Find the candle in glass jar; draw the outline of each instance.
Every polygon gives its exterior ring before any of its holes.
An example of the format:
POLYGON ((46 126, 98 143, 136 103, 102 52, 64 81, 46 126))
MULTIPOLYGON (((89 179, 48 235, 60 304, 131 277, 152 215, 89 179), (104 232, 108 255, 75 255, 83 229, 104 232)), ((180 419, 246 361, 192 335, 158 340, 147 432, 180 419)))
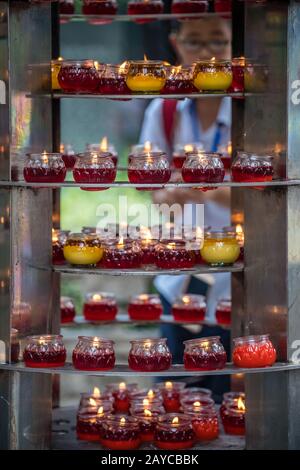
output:
POLYGON ((184 388, 186 384, 183 382, 175 382, 167 381, 157 385, 162 394, 163 398, 163 403, 166 413, 173 413, 179 412, 180 408, 180 395, 184 388))
POLYGON ((37 368, 42 368, 63 367, 66 359, 66 350, 62 340, 64 336, 58 335, 44 335, 40 336, 36 335, 27 337, 27 342, 23 354, 23 359, 26 367, 37 368))
POLYGON ((102 66, 97 62, 92 60, 76 61, 67 61, 63 60, 58 75, 58 82, 61 89, 66 93, 94 93, 97 89, 99 85, 100 80, 99 76, 99 72, 102 66))
POLYGON ((114 342, 110 340, 98 337, 79 336, 77 345, 76 345, 72 355, 73 364, 76 369, 93 371, 100 370, 109 370, 114 368, 115 363, 114 342))
MULTIPOLYGON (((140 154, 133 158, 131 158, 128 167, 128 178, 130 183, 135 184, 166 184, 169 180, 171 176, 171 172, 169 162, 165 153, 150 151, 144 154, 140 154)), ((138 190, 151 190, 156 189, 151 187, 139 187, 138 190)))
POLYGON ((231 324, 231 308, 232 306, 231 299, 221 299, 220 301, 219 299, 216 309, 216 319, 218 324, 223 325, 227 325, 227 326, 231 324))
POLYGON ((141 249, 142 253, 142 264, 145 265, 151 265, 155 264, 155 249, 158 242, 158 240, 156 239, 150 238, 152 234, 149 234, 149 238, 143 238, 139 240, 139 245, 141 249))
POLYGON ((209 441, 217 439, 219 435, 219 426, 218 417, 215 409, 213 408, 199 407, 199 410, 194 412, 188 413, 191 417, 193 429, 198 440, 201 441, 209 441))
POLYGON ((195 435, 192 426, 191 419, 188 415, 180 414, 170 413, 158 418, 156 428, 154 434, 154 445, 160 449, 167 450, 178 450, 191 448, 195 442, 195 435))
POLYGON ((240 92, 240 93, 244 92, 245 87, 244 86, 244 82, 245 62, 245 58, 243 57, 239 57, 237 58, 233 58, 232 61, 232 67, 233 79, 232 84, 229 90, 227 91, 234 92, 240 92))
POLYGON ((114 240, 109 240, 105 241, 104 246, 104 253, 102 263, 102 267, 109 269, 135 269, 141 267, 142 254, 139 245, 134 241, 129 239, 125 240, 121 237, 120 239, 114 240))
POLYGON ((172 360, 172 356, 166 343, 168 339, 164 338, 159 339, 143 339, 130 341, 131 347, 128 358, 128 362, 129 366, 132 370, 144 372, 154 372, 166 370, 170 368, 172 360))
POLYGON ((165 269, 187 269, 192 268, 195 264, 195 255, 193 251, 187 249, 186 242, 185 240, 175 240, 162 240, 157 244, 156 249, 156 256, 155 263, 158 268, 165 269))
POLYGON ((63 251, 63 248, 70 232, 56 229, 52 229, 52 260, 53 264, 60 265, 65 263, 65 259, 63 251))
MULTIPOLYGON (((82 9, 82 14, 85 15, 114 15, 117 13, 117 4, 116 0, 83 0, 82 9)), ((100 19, 91 21, 91 24, 105 24, 111 22, 107 19, 100 19)))
POLYGON ((245 415, 246 409, 244 401, 241 396, 235 403, 229 403, 225 404, 225 409, 223 413, 223 419, 222 419, 224 430, 226 434, 235 435, 245 435, 245 415))
POLYGON ((50 153, 45 151, 41 154, 37 153, 35 154, 31 153, 27 154, 27 158, 25 162, 23 173, 25 181, 32 183, 60 183, 64 182, 66 175, 66 168, 60 153, 50 153))
POLYGON ((130 393, 136 391, 138 387, 137 384, 126 384, 125 382, 121 382, 117 384, 113 383, 106 386, 106 389, 110 394, 111 392, 114 399, 114 409, 116 413, 127 413, 130 408, 130 393))
POLYGON ((93 266, 97 264, 102 258, 103 254, 103 249, 100 242, 99 238, 95 234, 91 235, 87 235, 80 233, 71 233, 68 237, 63 249, 65 259, 69 263, 73 265, 78 265, 85 266, 89 265, 93 266))
POLYGON ((100 76, 100 81, 98 90, 100 94, 113 95, 119 95, 130 94, 131 92, 126 84, 126 77, 129 64, 130 62, 126 61, 121 64, 105 64, 102 69, 100 76))
POLYGON ((191 152, 187 154, 187 157, 183 165, 182 170, 182 177, 184 182, 189 183, 220 183, 224 180, 225 172, 223 164, 219 154, 215 153, 200 152, 195 153, 191 152))
POLYGON ((109 391, 102 392, 98 387, 94 387, 93 392, 81 393, 81 396, 79 406, 79 411, 84 410, 85 414, 89 412, 89 408, 93 409, 98 406, 102 406, 109 411, 112 411, 114 401, 112 395, 109 391))
POLYGON ((76 314, 75 306, 73 300, 69 297, 63 296, 60 299, 61 324, 69 323, 73 322, 76 314))
POLYGON ((275 363, 276 359, 276 350, 273 345, 267 333, 266 335, 247 336, 234 339, 233 362, 237 367, 253 368, 266 367, 271 366, 275 363))
POLYGON ((189 67, 184 67, 180 65, 175 67, 171 66, 167 68, 167 76, 165 85, 161 92, 163 94, 190 94, 197 91, 193 83, 192 78, 192 69, 189 67))
POLYGON ((77 418, 76 429, 77 439, 92 442, 99 442, 102 428, 102 424, 105 419, 105 417, 109 415, 109 412, 105 412, 103 406, 100 406, 95 414, 82 412, 78 413, 77 418))
POLYGON ((231 404, 233 405, 237 403, 239 399, 243 400, 244 403, 245 401, 245 393, 243 392, 227 392, 223 394, 223 399, 222 403, 220 407, 220 416, 223 424, 224 415, 224 411, 226 410, 226 405, 231 404))
POLYGON ((142 24, 148 23, 155 20, 155 18, 150 18, 152 19, 147 18, 147 15, 163 14, 163 2, 160 0, 131 0, 128 2, 127 11, 128 15, 139 15, 143 17, 134 19, 135 23, 142 24))
POLYGON ((99 144, 87 144, 87 152, 99 152, 103 154, 109 153, 112 160, 116 167, 118 160, 118 155, 116 151, 115 147, 112 143, 108 141, 108 139, 105 135, 101 140, 99 144))
POLYGON ((184 341, 185 348, 184 353, 184 367, 188 370, 213 370, 222 369, 225 367, 227 358, 225 350, 220 341, 220 337, 216 336, 214 337, 210 337, 195 339, 184 341))
POLYGON ((179 144, 175 145, 174 151, 173 154, 173 164, 176 169, 181 169, 187 157, 190 153, 201 153, 203 150, 203 144, 201 143, 193 143, 189 144, 184 144, 186 145, 179 144))
POLYGON ((149 61, 145 56, 144 61, 130 61, 129 67, 126 79, 126 83, 128 87, 132 92, 139 93, 149 93, 151 94, 160 92, 164 86, 166 81, 166 72, 164 64, 162 61, 149 61))
POLYGON ((114 294, 99 292, 95 293, 90 293, 86 294, 86 299, 83 308, 83 314, 86 320, 91 321, 110 321, 115 319, 118 311, 118 306, 114 294))
POLYGON ((141 442, 139 422, 135 417, 131 417, 118 415, 111 415, 104 420, 102 424, 101 437, 101 444, 105 447, 111 450, 134 450, 139 447, 141 442))
POLYGON ((147 409, 135 410, 132 414, 138 421, 140 429, 140 434, 142 442, 153 442, 154 434, 157 424, 158 417, 162 415, 162 410, 153 408, 154 409, 147 409))
POLYGON ((206 311, 206 305, 204 297, 200 295, 190 294, 185 294, 176 300, 172 307, 172 313, 174 320, 184 322, 200 322, 204 320, 206 311))
POLYGON ((129 317, 133 320, 158 320, 160 317, 163 311, 162 305, 158 295, 152 294, 153 295, 144 294, 140 294, 140 295, 133 297, 130 302, 128 306, 128 311, 129 317))
POLYGON ((237 156, 233 163, 231 167, 231 173, 233 181, 240 182, 263 182, 272 181, 274 172, 272 161, 273 156, 262 155, 258 155, 246 152, 238 152, 237 156))
POLYGON ((209 5, 207 0, 173 0, 171 10, 173 14, 179 14, 186 13, 184 14, 199 13, 203 13, 207 11, 209 5))
POLYGON ((66 144, 66 145, 62 143, 61 145, 60 143, 60 152, 62 156, 62 160, 64 161, 67 171, 72 170, 75 164, 76 160, 76 156, 74 151, 71 145, 70 144, 66 144))
MULTIPOLYGON (((73 171, 73 176, 76 183, 83 183, 110 184, 114 182, 116 177, 116 167, 112 158, 112 154, 108 152, 96 151, 89 152, 86 152, 78 155, 76 161, 73 171)), ((108 187, 96 187, 80 188, 86 191, 100 191, 109 189, 109 185, 108 187)))
POLYGON ((209 92, 217 91, 221 92, 221 91, 225 92, 231 86, 233 78, 232 71, 232 67, 231 62, 227 61, 217 61, 214 57, 209 61, 196 61, 194 69, 193 82, 195 86, 198 90, 209 92))

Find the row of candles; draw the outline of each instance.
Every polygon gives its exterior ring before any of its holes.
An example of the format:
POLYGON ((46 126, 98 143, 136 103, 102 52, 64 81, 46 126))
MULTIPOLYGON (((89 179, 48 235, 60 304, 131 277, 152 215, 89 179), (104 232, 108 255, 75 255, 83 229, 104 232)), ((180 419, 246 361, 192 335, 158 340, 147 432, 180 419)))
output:
POLYGON ((167 450, 183 449, 192 447, 196 442, 208 442, 218 438, 220 431, 220 419, 226 434, 241 436, 245 434, 245 394, 241 392, 228 392, 224 394, 222 404, 219 410, 219 416, 210 390, 198 387, 185 388, 186 383, 169 381, 156 384, 156 388, 139 390, 136 384, 116 383, 108 384, 102 394, 96 386, 92 393, 82 393, 77 414, 76 434, 79 440, 98 442, 110 449, 119 450, 137 449, 142 443, 153 443, 159 448, 167 450))
MULTIPOLYGON (((162 0, 130 0, 127 5, 127 15, 159 15, 164 13, 164 4, 162 0)), ((118 10, 118 4, 117 0, 83 0, 82 3, 81 11, 83 15, 115 15, 118 10)), ((209 7, 209 0, 172 0, 171 11, 174 14, 194 14, 207 12, 209 7)), ((219 13, 230 13, 232 8, 232 0, 213 0, 214 12, 219 13)), ((60 13, 63 15, 72 15, 75 11, 74 0, 59 0, 60 6, 60 13)), ((106 19, 96 20, 94 19, 89 21, 93 24, 104 24, 110 21, 106 19)), ((147 23, 154 19, 144 19, 135 19, 136 22, 140 24, 147 23)))
POLYGON ((206 93, 217 92, 227 93, 238 92, 262 92, 267 89, 268 79, 268 70, 266 66, 241 57, 230 60, 218 60, 214 57, 208 60, 198 60, 190 66, 174 66, 162 60, 149 60, 144 55, 144 60, 130 61, 126 60, 121 64, 104 64, 93 59, 79 60, 66 60, 59 58, 51 62, 52 89, 74 94, 80 93, 87 94, 119 95, 142 94, 178 94, 187 95, 202 92, 206 93))
MULTIPOLYGON (((83 315, 86 320, 94 322, 109 321, 115 321, 118 311, 118 305, 114 294, 102 292, 86 293, 83 309, 83 315)), ((201 322, 205 320, 206 306, 205 298, 201 295, 191 294, 183 294, 173 303, 171 311, 173 317, 175 321, 184 322, 201 322)), ((154 294, 139 294, 131 298, 128 307, 128 314, 130 319, 136 321, 154 321, 159 320, 163 312, 163 307, 158 295, 154 294)), ((220 299, 216 308, 216 322, 221 325, 230 325, 231 321, 231 300, 227 299, 220 299)), ((69 297, 61 297, 61 323, 64 324, 73 322, 75 318, 76 314, 75 306, 73 300, 69 297)))
MULTIPOLYGON (((115 357, 114 344, 112 340, 95 336, 79 336, 78 341, 73 351, 72 356, 73 365, 75 369, 86 371, 106 371, 115 368, 115 357)), ((158 372, 168 370, 172 364, 172 355, 168 347, 166 338, 143 338, 130 341, 131 345, 128 357, 128 365, 131 370, 139 372, 158 372)), ((226 352, 218 336, 212 337, 198 338, 184 341, 184 357, 183 361, 185 370, 190 371, 208 371, 225 369, 227 358, 226 352)), ((23 354, 23 359, 26 366, 36 368, 48 368, 63 367, 65 364, 67 352, 61 335, 38 335, 27 337, 26 345, 23 354)), ((256 368, 272 366, 276 360, 276 351, 267 333, 263 335, 239 337, 233 340, 234 346, 232 359, 235 366, 245 368, 256 368)))
POLYGON ((120 237, 114 238, 102 237, 96 233, 72 233, 57 230, 53 231, 52 242, 53 264, 60 265, 67 263, 75 266, 92 267, 103 269, 137 269, 148 266, 166 270, 177 269, 191 269, 197 265, 205 264, 214 267, 230 266, 237 261, 243 261, 244 234, 242 230, 237 232, 237 227, 229 227, 218 231, 205 231, 203 240, 203 235, 197 235, 192 239, 181 238, 155 239, 150 235, 146 238, 135 239, 120 237))
MULTIPOLYGON (((87 184, 100 184, 106 186, 86 187, 80 188, 87 191, 99 191, 107 189, 115 182, 117 171, 114 155, 109 152, 97 151, 89 151, 71 157, 75 160, 73 171, 73 178, 76 183, 87 184)), ((205 183, 212 184, 218 184, 224 182, 225 170, 221 155, 217 153, 208 153, 197 149, 183 154, 179 154, 174 157, 178 169, 182 163, 181 173, 183 183, 201 184, 205 183)), ((148 186, 153 184, 163 185, 169 182, 172 174, 171 167, 167 156, 164 152, 156 151, 151 151, 144 153, 140 153, 136 156, 130 156, 127 171, 129 182, 133 185, 147 185, 135 188, 139 190, 154 190, 159 188, 148 186)), ((40 154, 27 154, 23 174, 25 181, 29 183, 63 183, 66 177, 67 169, 62 153, 50 153, 45 151, 40 154)), ((242 152, 238 152, 237 156, 231 166, 231 179, 235 182, 265 182, 272 181, 274 172, 272 161, 272 156, 242 152)), ((213 187, 205 187, 201 190, 216 189, 213 187)))

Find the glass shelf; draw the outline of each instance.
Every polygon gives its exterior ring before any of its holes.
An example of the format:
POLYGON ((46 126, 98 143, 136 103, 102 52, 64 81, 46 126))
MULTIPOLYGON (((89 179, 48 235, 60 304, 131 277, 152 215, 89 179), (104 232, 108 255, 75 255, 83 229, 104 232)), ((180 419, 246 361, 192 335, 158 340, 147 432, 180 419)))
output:
MULTIPOLYGON (((134 15, 123 14, 111 15, 92 15, 74 14, 70 15, 66 14, 60 14, 60 19, 62 24, 66 24, 68 22, 92 22, 94 26, 96 24, 94 22, 105 20, 109 22, 135 22, 135 20, 146 19, 156 21, 170 20, 168 21, 192 18, 193 19, 205 18, 209 17, 220 16, 218 13, 212 12, 204 12, 202 13, 188 13, 176 14, 170 13, 152 14, 142 15, 144 14, 134 15)), ((231 13, 226 13, 226 18, 231 18, 231 13)))
POLYGON ((82 376, 115 377, 136 377, 137 374, 143 377, 181 377, 225 375, 263 373, 282 372, 299 369, 300 365, 281 362, 279 362, 270 367, 260 368, 253 368, 249 369, 245 368, 237 368, 231 363, 227 363, 225 368, 221 370, 205 371, 188 371, 184 369, 183 365, 174 365, 168 370, 160 372, 137 372, 129 369, 128 365, 116 365, 113 370, 107 371, 86 371, 76 370, 71 363, 66 363, 64 367, 50 368, 28 368, 23 363, 11 364, 0 364, 0 370, 8 370, 16 372, 31 373, 58 374, 78 374, 82 376))
POLYGON ((69 265, 53 265, 53 271, 59 273, 82 275, 85 274, 119 276, 125 275, 130 276, 146 276, 169 275, 180 275, 187 274, 185 275, 200 274, 230 272, 242 272, 244 269, 244 263, 235 263, 234 265, 222 267, 213 267, 206 265, 198 265, 191 269, 181 269, 176 270, 172 269, 166 270, 153 267, 144 267, 140 269, 124 269, 120 270, 114 269, 107 269, 83 267, 77 267, 69 265))
POLYGON ((259 95, 256 93, 238 93, 240 92, 226 93, 219 92, 205 93, 193 93, 185 95, 181 94, 144 94, 146 93, 138 94, 119 95, 113 94, 91 94, 93 93, 85 94, 79 94, 66 93, 55 92, 51 93, 44 93, 26 94, 27 98, 37 99, 38 98, 68 99, 108 99, 125 102, 134 99, 146 99, 150 100, 155 98, 183 100, 187 98, 193 99, 196 98, 213 98, 217 97, 221 98, 226 97, 239 98, 239 99, 250 96, 259 95))
POLYGON ((206 188, 219 188, 223 187, 240 188, 254 188, 258 187, 260 188, 275 187, 296 186, 300 185, 300 179, 280 179, 276 180, 263 182, 244 182, 242 183, 230 181, 225 181, 221 183, 180 183, 182 182, 175 183, 157 184, 153 183, 149 184, 144 183, 138 184, 133 184, 127 181, 119 181, 108 185, 107 183, 100 184, 92 183, 87 184, 81 183, 76 183, 73 181, 66 181, 62 183, 28 183, 24 181, 0 181, 0 187, 16 187, 39 188, 59 189, 60 188, 107 188, 108 186, 111 188, 129 188, 133 189, 138 188, 153 188, 157 189, 170 188, 193 188, 197 189, 206 188))

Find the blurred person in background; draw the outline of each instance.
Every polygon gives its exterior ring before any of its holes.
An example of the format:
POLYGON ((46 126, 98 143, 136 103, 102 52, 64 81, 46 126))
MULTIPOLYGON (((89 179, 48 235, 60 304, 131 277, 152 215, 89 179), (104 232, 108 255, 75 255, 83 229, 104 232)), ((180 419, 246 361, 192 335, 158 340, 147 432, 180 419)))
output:
MULTIPOLYGON (((231 97, 174 100, 154 99, 146 110, 140 137, 140 144, 149 141, 156 144, 171 157, 175 144, 183 145, 201 141, 205 152, 216 152, 220 146, 226 147, 231 139, 231 97)), ((229 22, 219 17, 214 17, 180 22, 170 37, 170 41, 176 53, 179 64, 190 65, 197 60, 212 59, 223 60, 231 58, 231 26, 229 22)), ((170 314, 172 304, 178 296, 187 293, 201 294, 206 296, 207 307, 206 320, 214 322, 217 302, 220 298, 231 298, 230 273, 223 273, 214 275, 178 276, 164 275, 156 277, 154 284, 160 294, 164 307, 164 313, 170 314)), ((204 204, 205 225, 217 229, 230 225, 230 190, 226 188, 204 192, 191 189, 168 189, 153 191, 153 201, 157 204, 166 203, 170 205, 177 203, 183 205, 189 203, 204 204)), ((219 335, 229 357, 230 349, 230 336, 229 332, 217 326, 200 325, 180 326, 166 325, 161 328, 162 336, 167 337, 174 363, 183 363, 183 341, 194 338, 219 335)), ((221 395, 230 388, 230 379, 226 376, 210 376, 196 384, 212 388, 215 399, 220 400, 221 395)))

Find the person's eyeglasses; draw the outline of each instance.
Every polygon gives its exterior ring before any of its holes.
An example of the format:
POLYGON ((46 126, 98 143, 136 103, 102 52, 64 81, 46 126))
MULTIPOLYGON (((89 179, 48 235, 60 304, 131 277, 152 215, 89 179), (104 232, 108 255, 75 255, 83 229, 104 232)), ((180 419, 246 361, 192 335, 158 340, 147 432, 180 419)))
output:
POLYGON ((229 40, 217 40, 203 41, 199 40, 187 39, 185 40, 183 39, 178 42, 185 48, 187 52, 197 52, 202 49, 208 49, 212 52, 218 53, 219 52, 223 51, 229 44, 229 40))

